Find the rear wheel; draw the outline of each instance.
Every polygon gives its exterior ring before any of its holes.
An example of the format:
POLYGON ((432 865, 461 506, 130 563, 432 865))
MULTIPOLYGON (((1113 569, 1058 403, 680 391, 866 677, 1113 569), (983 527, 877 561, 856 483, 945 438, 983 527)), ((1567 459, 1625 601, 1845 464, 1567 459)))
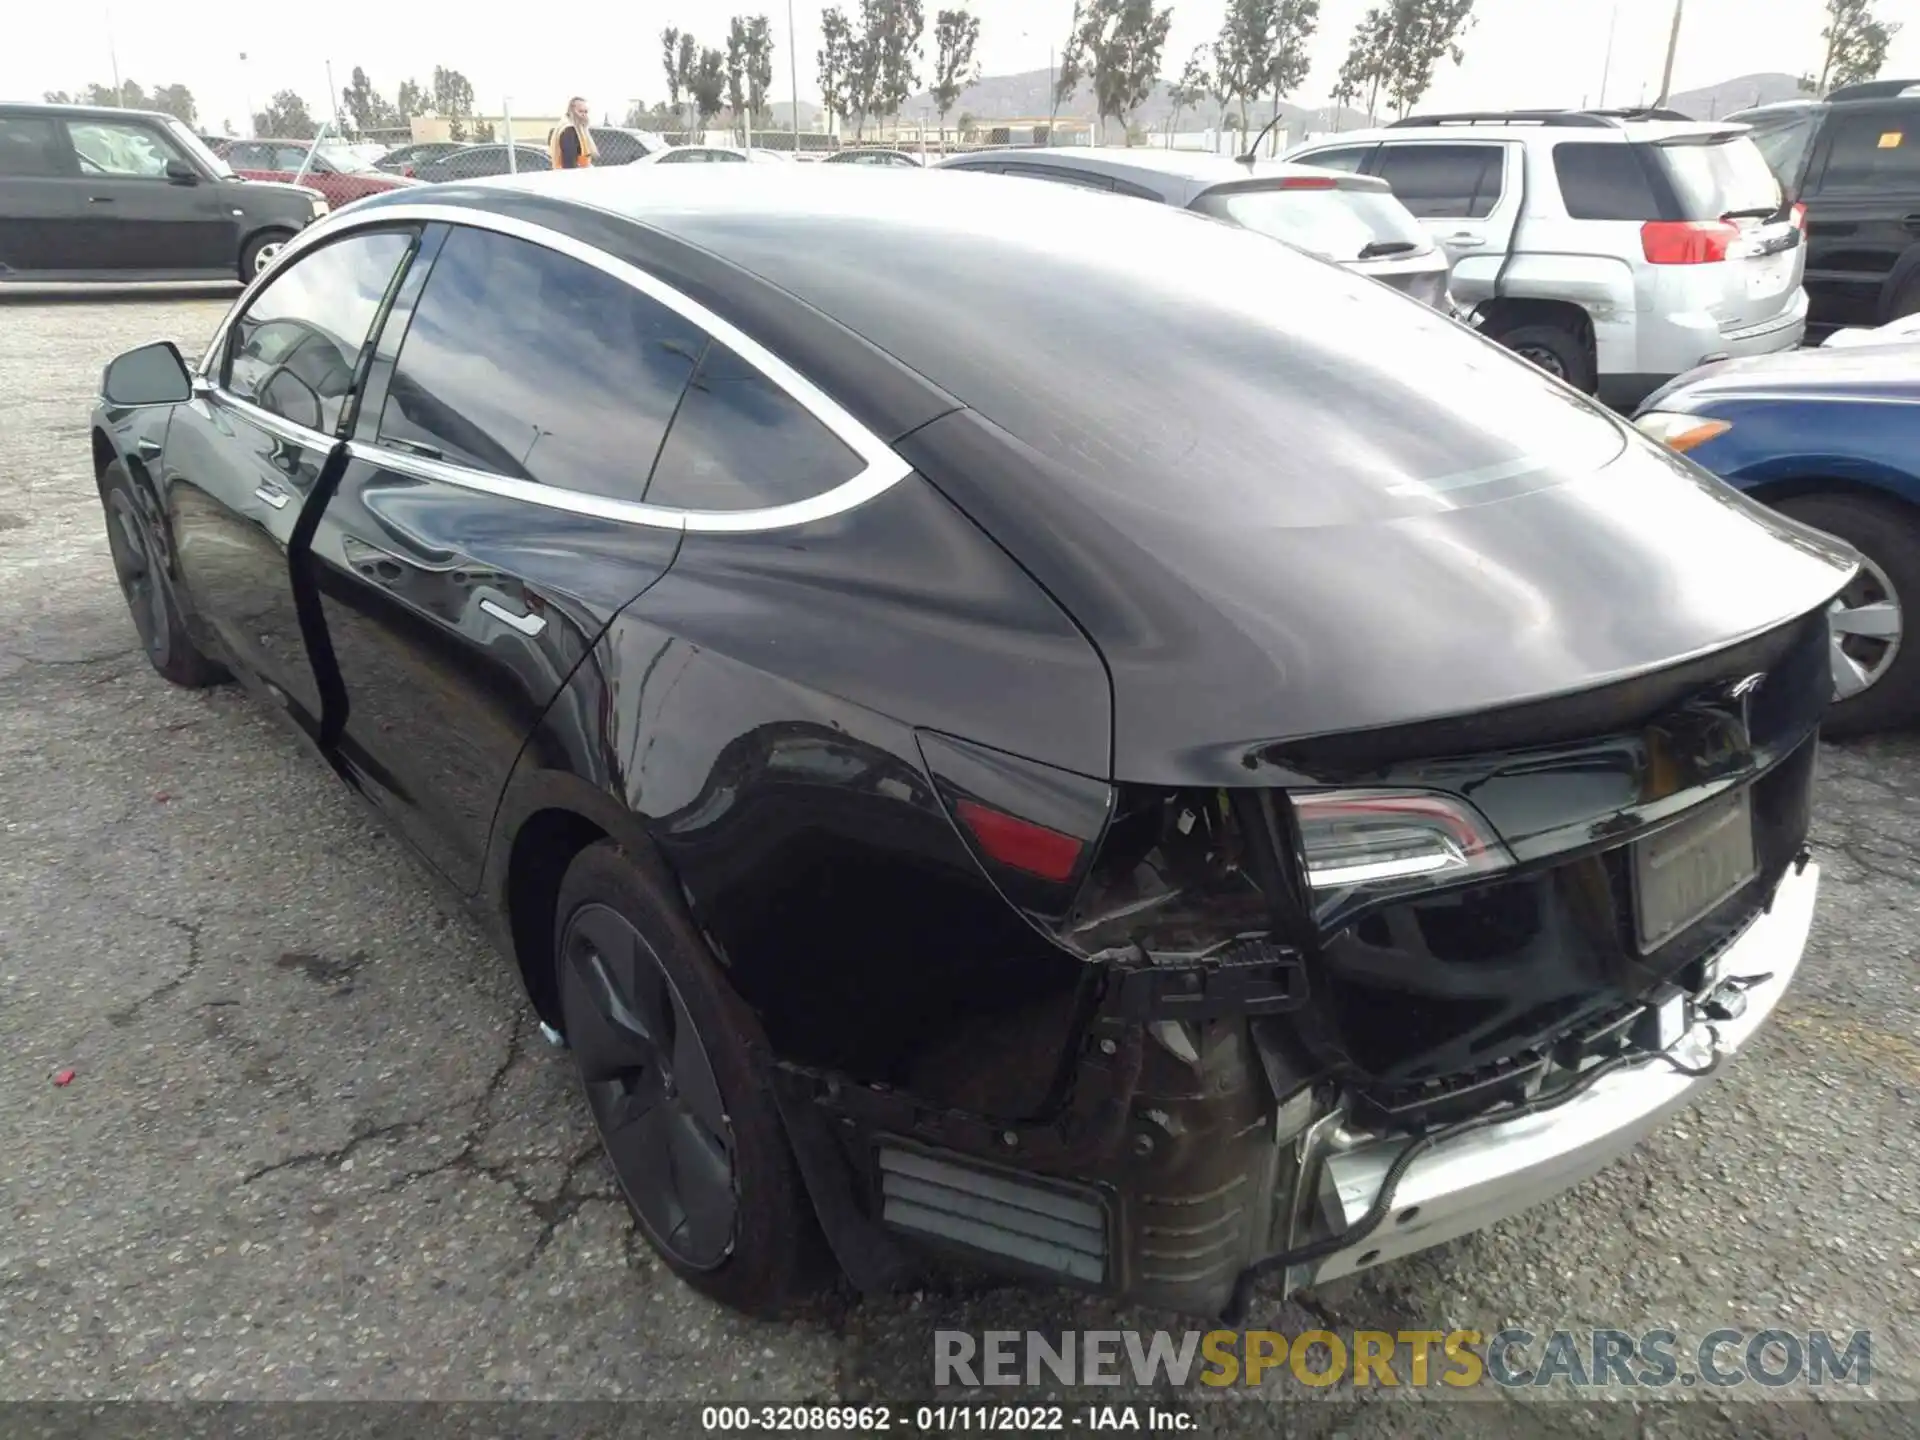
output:
POLYGON ((639 1230, 670 1268, 711 1299, 755 1315, 774 1315, 813 1288, 822 1254, 818 1230, 763 1071, 765 1048, 757 1023, 726 982, 670 884, 650 865, 637 863, 609 841, 587 847, 570 865, 560 889, 555 950, 563 1025, 593 1120, 639 1230))
POLYGON ((1904 644, 1904 610, 1920 600, 1920 518, 1898 505, 1849 494, 1799 496, 1782 502, 1776 507, 1796 520, 1842 539, 1858 551, 1865 562, 1859 575, 1832 606, 1830 618, 1835 696, 1824 727, 1829 735, 1844 738, 1920 719, 1920 645, 1904 644))
POLYGON ((239 264, 239 277, 243 283, 248 283, 269 267, 287 242, 294 237, 292 231, 273 228, 252 236, 243 247, 239 264))
POLYGON ((172 683, 188 688, 203 688, 230 679, 227 671, 197 648, 187 634, 156 537, 122 462, 109 463, 99 480, 111 558, 141 644, 155 670, 172 683))
POLYGON ((1554 324, 1526 324, 1493 333, 1491 337, 1555 377, 1588 394, 1593 393, 1597 383, 1594 362, 1580 336, 1569 329, 1554 324))

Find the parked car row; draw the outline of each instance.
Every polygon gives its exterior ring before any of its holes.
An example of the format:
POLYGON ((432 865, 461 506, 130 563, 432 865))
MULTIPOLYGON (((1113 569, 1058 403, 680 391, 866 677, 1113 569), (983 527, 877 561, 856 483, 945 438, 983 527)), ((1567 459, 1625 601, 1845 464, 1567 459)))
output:
MULTIPOLYGON (((1156 205, 1006 176, 900 178, 838 167, 677 166, 661 175, 626 167, 371 195, 301 234, 235 305, 195 364, 163 342, 112 361, 80 455, 96 473, 115 573, 155 670, 183 687, 239 680, 476 911, 571 1058, 635 1226, 674 1273, 725 1305, 771 1314, 839 1268, 864 1289, 900 1282, 927 1253, 1240 1323, 1255 1285, 1309 1287, 1451 1240, 1553 1196, 1626 1151, 1745 1051, 1795 978, 1819 884, 1807 843, 1831 629, 1861 570, 1850 549, 1738 493, 1506 348, 1356 272, 1255 232, 1184 213, 1211 185, 1156 205)), ((1365 210, 1380 181, 1290 192, 1278 167, 1275 210, 1304 193, 1365 210)))

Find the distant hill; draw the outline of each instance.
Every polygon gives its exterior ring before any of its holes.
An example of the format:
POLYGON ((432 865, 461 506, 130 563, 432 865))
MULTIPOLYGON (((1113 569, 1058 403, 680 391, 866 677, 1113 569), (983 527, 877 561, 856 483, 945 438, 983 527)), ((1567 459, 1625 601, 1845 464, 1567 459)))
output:
POLYGON ((1669 101, 1670 107, 1697 119, 1712 120, 1741 109, 1798 98, 1806 94, 1795 76, 1777 72, 1763 72, 1742 76, 1703 88, 1673 94, 1669 101))

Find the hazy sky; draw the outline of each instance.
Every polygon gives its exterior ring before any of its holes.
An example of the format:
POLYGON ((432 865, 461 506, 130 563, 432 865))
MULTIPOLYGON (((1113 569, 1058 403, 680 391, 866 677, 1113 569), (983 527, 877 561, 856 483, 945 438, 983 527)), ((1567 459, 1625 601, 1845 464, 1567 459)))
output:
MULTIPOLYGON (((776 37, 776 99, 789 94, 786 0, 651 0, 585 9, 536 5, 442 7, 369 0, 192 9, 175 3, 27 5, 22 0, 6 23, 7 45, 0 49, 0 99, 37 99, 41 92, 108 80, 116 56, 120 74, 145 84, 186 83, 199 101, 204 126, 245 128, 245 110, 280 88, 297 89, 316 110, 326 101, 328 60, 341 86, 357 63, 389 97, 402 77, 426 79, 435 63, 458 68, 474 83, 478 110, 493 111, 507 95, 520 114, 557 114, 568 93, 584 92, 599 111, 623 111, 628 98, 664 99, 658 33, 671 24, 718 45, 735 11, 769 14, 776 37)), ((1428 104, 1505 106, 1598 103, 1611 14, 1619 12, 1607 98, 1625 104, 1656 92, 1673 0, 1523 0, 1479 0, 1462 67, 1442 69, 1428 104)), ((1821 0, 1688 0, 1674 85, 1678 91, 1750 72, 1815 70, 1820 61, 1821 0)), ((989 74, 1044 68, 1071 15, 1072 0, 968 0, 983 26, 979 57, 989 74)), ((1366 0, 1324 0, 1313 71, 1295 103, 1323 103, 1366 0)), ((1217 33, 1224 0, 1176 0, 1165 70, 1177 73, 1189 51, 1217 33)), ((1881 17, 1905 22, 1884 74, 1920 76, 1920 0, 1879 0, 1881 17)), ((816 101, 819 0, 794 0, 800 96, 816 101)), ((927 0, 928 22, 943 0, 927 0)))

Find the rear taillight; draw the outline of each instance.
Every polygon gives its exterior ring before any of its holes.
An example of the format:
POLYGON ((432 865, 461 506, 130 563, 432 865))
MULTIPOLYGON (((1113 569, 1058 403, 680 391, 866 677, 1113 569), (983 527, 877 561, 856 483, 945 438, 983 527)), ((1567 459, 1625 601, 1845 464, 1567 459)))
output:
POLYGON ((1650 264, 1683 265, 1721 262, 1727 260, 1731 246, 1742 235, 1739 226, 1727 221, 1653 221, 1642 225, 1643 254, 1650 264))
POLYGON ((1075 837, 970 799, 959 799, 953 806, 955 815, 986 858, 1015 871, 1053 884, 1064 884, 1074 876, 1086 846, 1075 837))
POLYGON ((1511 866, 1513 858, 1487 821, 1469 803, 1432 792, 1347 790, 1291 793, 1308 880, 1317 908, 1346 899, 1443 885, 1511 866))
POLYGON ((918 738, 924 760, 942 803, 987 876, 1014 905, 1036 918, 1053 922, 1066 917, 1108 821, 1113 793, 1108 783, 931 732, 921 732, 918 738))
POLYGON ((1791 220, 1795 227, 1801 231, 1804 236, 1806 232, 1806 223, 1807 207, 1802 203, 1794 203, 1791 208, 1791 220))

